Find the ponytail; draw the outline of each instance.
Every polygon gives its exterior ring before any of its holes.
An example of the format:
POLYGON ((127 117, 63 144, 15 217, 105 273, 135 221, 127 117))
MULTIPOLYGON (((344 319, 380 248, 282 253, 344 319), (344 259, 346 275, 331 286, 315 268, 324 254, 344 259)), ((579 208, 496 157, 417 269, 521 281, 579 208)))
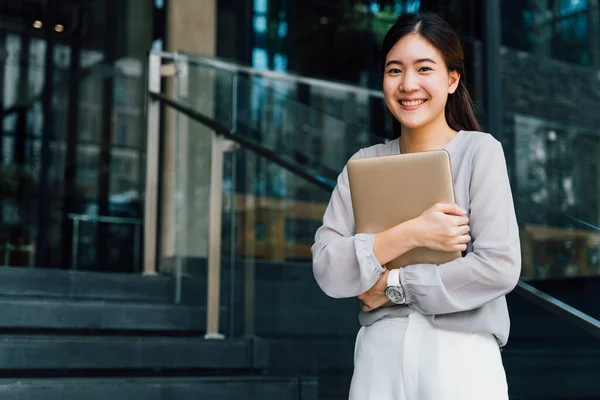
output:
POLYGON ((477 117, 474 104, 471 98, 465 83, 462 76, 457 89, 453 94, 449 95, 445 109, 445 115, 448 125, 454 130, 458 131, 462 130, 469 131, 481 131, 481 125, 477 117))

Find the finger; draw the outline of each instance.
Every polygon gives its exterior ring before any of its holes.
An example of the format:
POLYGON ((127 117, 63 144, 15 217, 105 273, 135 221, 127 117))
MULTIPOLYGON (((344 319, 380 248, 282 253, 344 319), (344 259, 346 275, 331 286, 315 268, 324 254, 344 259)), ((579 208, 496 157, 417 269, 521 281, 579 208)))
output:
POLYGON ((459 236, 466 235, 470 232, 470 227, 467 225, 461 225, 463 226, 458 226, 453 229, 452 231, 455 236, 459 236))
POLYGON ((469 221, 469 218, 465 216, 456 216, 452 215, 451 217, 450 215, 451 221, 451 223, 455 226, 461 226, 468 225, 469 221))
POLYGON ((358 296, 359 301, 360 300, 363 301, 366 295, 366 293, 364 293, 358 296))
POLYGON ((444 213, 450 215, 462 216, 467 214, 466 210, 465 210, 456 204, 448 203, 438 203, 434 206, 436 210, 444 213))
POLYGON ((467 250, 467 245, 465 244, 457 244, 452 247, 451 251, 458 251, 462 252, 467 250))
POLYGON ((471 240, 471 236, 469 235, 462 235, 458 237, 457 243, 460 244, 468 244, 471 240))

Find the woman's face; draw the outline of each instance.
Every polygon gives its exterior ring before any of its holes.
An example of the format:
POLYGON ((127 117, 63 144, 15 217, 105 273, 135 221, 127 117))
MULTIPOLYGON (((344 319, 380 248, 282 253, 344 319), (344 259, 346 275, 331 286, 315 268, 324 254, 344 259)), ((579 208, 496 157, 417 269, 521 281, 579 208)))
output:
POLYGON ((448 72, 447 67, 439 51, 429 42, 416 33, 406 36, 396 43, 387 56, 384 74, 383 87, 384 95, 387 106, 396 119, 405 127, 411 129, 417 129, 428 125, 439 120, 439 118, 445 118, 444 111, 449 93, 454 93, 458 85, 460 76, 456 71, 448 72))

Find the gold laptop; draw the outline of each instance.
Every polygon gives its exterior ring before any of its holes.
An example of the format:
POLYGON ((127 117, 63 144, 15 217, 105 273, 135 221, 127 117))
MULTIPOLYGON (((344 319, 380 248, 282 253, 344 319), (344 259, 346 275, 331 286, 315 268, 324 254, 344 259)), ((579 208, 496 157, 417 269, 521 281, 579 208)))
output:
MULTIPOLYGON (((453 181, 449 153, 445 150, 430 151, 350 160, 347 167, 356 229, 356 233, 379 233, 401 223, 420 216, 423 212, 438 202, 455 203, 453 181)), ((461 251, 451 252, 438 251, 427 248, 415 248, 387 264, 388 269, 399 268, 410 265, 425 263, 430 264, 442 264, 460 257, 461 251)))

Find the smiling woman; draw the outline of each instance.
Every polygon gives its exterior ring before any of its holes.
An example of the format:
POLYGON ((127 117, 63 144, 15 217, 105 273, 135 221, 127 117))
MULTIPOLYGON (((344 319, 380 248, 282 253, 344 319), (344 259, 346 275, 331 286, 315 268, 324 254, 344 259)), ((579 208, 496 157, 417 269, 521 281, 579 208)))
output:
POLYGON ((322 290, 332 297, 358 297, 363 304, 359 319, 362 325, 356 340, 354 372, 350 390, 350 399, 439 400, 508 400, 507 384, 499 349, 507 343, 510 323, 505 295, 515 287, 519 278, 521 261, 518 229, 502 145, 490 135, 481 132, 464 79, 464 58, 458 35, 445 21, 433 13, 403 15, 387 33, 383 47, 383 93, 388 109, 401 130, 401 136, 387 143, 360 150, 352 158, 363 158, 444 149, 449 153, 452 166, 456 204, 436 204, 416 218, 375 234, 356 233, 347 170, 341 172, 312 249, 314 275, 322 290), (463 251, 465 256, 441 265, 419 264, 388 270, 385 265, 405 253, 420 246, 445 251, 463 251))

